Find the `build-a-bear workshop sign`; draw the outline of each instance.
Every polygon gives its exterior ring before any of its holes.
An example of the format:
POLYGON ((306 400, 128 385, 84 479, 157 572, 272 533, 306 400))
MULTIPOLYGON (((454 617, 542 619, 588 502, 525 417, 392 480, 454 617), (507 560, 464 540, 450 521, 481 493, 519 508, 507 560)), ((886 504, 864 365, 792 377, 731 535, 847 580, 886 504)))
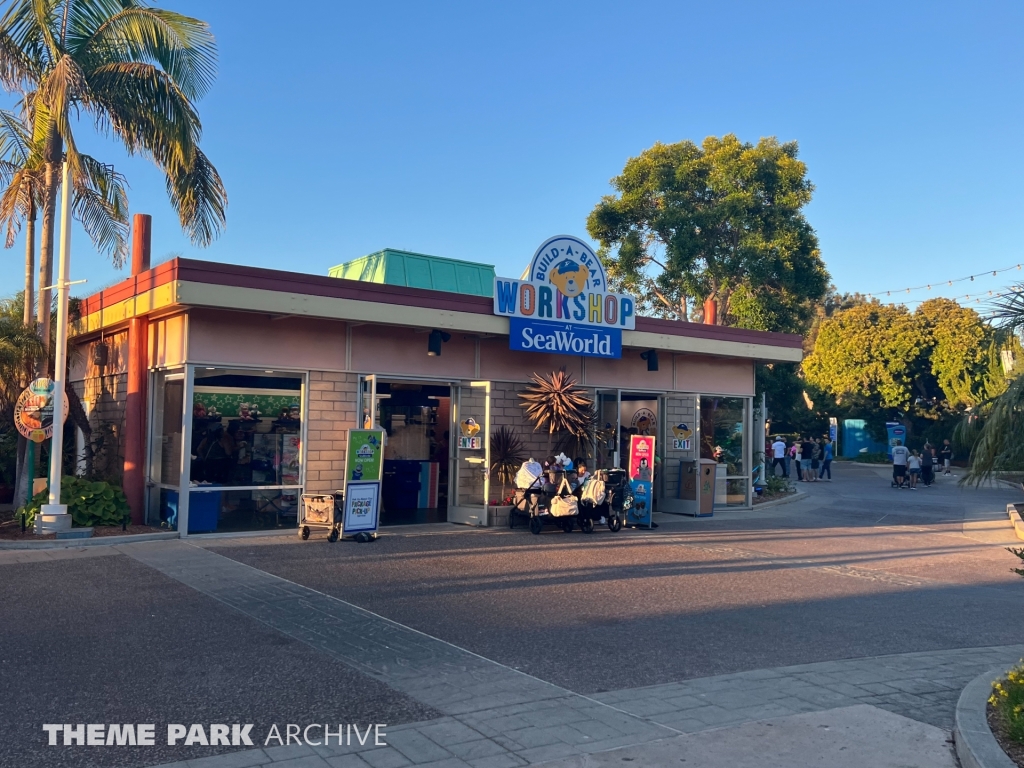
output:
POLYGON ((496 277, 494 288, 494 314, 510 318, 510 349, 515 350, 610 358, 621 358, 621 331, 635 329, 635 302, 632 297, 608 292, 604 268, 590 247, 578 238, 563 235, 550 238, 538 248, 528 269, 520 280, 496 277))

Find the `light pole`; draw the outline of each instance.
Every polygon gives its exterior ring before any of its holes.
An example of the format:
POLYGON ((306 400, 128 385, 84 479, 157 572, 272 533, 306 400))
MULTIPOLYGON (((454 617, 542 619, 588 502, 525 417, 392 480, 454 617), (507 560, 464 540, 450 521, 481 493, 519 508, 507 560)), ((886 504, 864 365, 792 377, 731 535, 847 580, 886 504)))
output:
POLYGON ((70 529, 72 521, 66 506, 60 503, 61 487, 63 428, 65 416, 64 403, 67 351, 70 243, 71 233, 71 198, 68 161, 62 162, 61 229, 57 290, 57 326, 56 330, 53 405, 53 428, 51 444, 49 474, 49 503, 42 506, 40 531, 45 534, 70 529))

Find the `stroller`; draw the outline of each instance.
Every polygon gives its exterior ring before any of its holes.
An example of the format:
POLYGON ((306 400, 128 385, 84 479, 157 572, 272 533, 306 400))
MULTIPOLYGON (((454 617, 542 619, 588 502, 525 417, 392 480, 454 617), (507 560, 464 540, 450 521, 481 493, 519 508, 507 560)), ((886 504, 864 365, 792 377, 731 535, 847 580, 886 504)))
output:
POLYGON ((577 491, 580 497, 578 519, 581 530, 585 533, 592 533, 598 523, 604 522, 613 533, 621 530, 625 518, 622 510, 615 511, 614 505, 617 498, 621 507, 622 496, 620 486, 609 487, 609 472, 620 472, 625 475, 620 469, 610 471, 599 471, 593 478, 577 491))
POLYGON ((517 490, 514 495, 513 506, 509 513, 509 528, 515 528, 517 521, 527 521, 532 534, 539 535, 545 525, 554 525, 569 533, 574 529, 579 512, 578 499, 572 491, 565 473, 561 470, 549 470, 546 474, 540 464, 534 461, 526 461, 516 475, 517 490))

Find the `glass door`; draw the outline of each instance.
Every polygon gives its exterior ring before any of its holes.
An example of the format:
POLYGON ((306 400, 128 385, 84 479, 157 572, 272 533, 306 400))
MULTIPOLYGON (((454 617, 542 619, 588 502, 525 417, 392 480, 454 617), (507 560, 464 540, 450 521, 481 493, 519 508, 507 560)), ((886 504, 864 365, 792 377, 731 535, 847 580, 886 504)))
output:
POLYGON ((359 376, 359 411, 362 415, 362 429, 368 429, 380 424, 377 393, 377 377, 373 374, 359 376))
POLYGON ((491 464, 489 435, 491 431, 491 385, 489 381, 474 381, 458 386, 454 405, 451 410, 452 416, 452 439, 454 474, 454 503, 449 507, 448 522, 482 526, 487 525, 487 508, 490 492, 489 469, 491 464))
POLYGON ((598 419, 597 442, 595 449, 596 467, 600 469, 608 469, 620 466, 620 428, 621 399, 619 390, 597 390, 597 409, 598 419))
POLYGON ((185 407, 185 376, 183 372, 156 371, 152 374, 150 427, 151 435, 149 446, 150 452, 146 482, 148 492, 146 520, 149 526, 177 529, 179 492, 182 467, 182 451, 184 439, 185 407))

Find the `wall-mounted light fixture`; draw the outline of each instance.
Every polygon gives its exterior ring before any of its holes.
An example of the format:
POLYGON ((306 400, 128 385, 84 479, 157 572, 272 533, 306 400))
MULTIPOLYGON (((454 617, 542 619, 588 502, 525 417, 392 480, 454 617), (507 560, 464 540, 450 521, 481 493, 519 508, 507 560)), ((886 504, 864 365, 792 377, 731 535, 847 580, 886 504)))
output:
POLYGON ((442 342, 448 342, 451 338, 451 334, 435 329, 430 332, 428 339, 428 356, 440 356, 442 349, 442 342))
POLYGON ((651 349, 641 353, 640 357, 647 362, 647 371, 658 371, 659 369, 658 355, 656 350, 651 349))

